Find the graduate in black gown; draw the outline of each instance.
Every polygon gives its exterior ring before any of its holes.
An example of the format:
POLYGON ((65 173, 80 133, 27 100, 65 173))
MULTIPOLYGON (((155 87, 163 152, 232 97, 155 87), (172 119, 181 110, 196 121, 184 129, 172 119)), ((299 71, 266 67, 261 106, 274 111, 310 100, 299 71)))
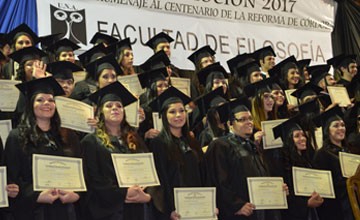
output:
POLYGON ((175 220, 180 218, 175 209, 173 191, 174 187, 197 187, 202 186, 200 167, 200 163, 202 156, 202 152, 198 143, 190 134, 188 126, 187 127, 185 105, 192 100, 174 87, 170 87, 156 99, 152 102, 152 109, 159 112, 161 116, 163 127, 159 135, 151 141, 149 147, 153 153, 155 163, 161 186, 153 200, 156 210, 155 219, 162 220, 166 220, 170 219, 175 220))
POLYGON ((284 182, 288 184, 289 190, 289 195, 287 199, 289 209, 283 210, 283 219, 290 220, 319 220, 316 208, 322 205, 324 200, 317 192, 313 192, 310 197, 300 196, 296 196, 294 193, 294 187, 292 171, 292 167, 313 168, 312 160, 305 151, 312 147, 308 145, 306 134, 300 126, 299 123, 300 119, 300 115, 293 117, 273 128, 274 138, 282 137, 283 145, 282 149, 283 157, 282 155, 283 167, 283 174, 284 182))
POLYGON ((50 189, 39 192, 33 190, 32 159, 32 154, 42 154, 60 156, 67 156, 76 157, 79 151, 68 146, 75 146, 64 143, 65 138, 59 133, 60 127, 60 119, 55 107, 54 96, 65 94, 59 84, 51 77, 39 79, 17 85, 20 91, 25 94, 27 104, 20 123, 17 128, 12 130, 7 138, 4 156, 4 163, 7 167, 8 173, 8 183, 14 183, 18 185, 21 190, 15 199, 11 200, 11 208, 13 212, 14 219, 38 220, 46 219, 53 220, 57 219, 66 220, 72 220, 77 219, 76 204, 80 196, 76 192, 57 189, 50 189))
POLYGON ((219 219, 226 220, 240 220, 244 219, 261 220, 281 219, 280 212, 275 210, 254 210, 254 204, 250 203, 247 182, 247 177, 259 177, 270 176, 266 166, 263 162, 261 156, 255 143, 250 139, 253 134, 254 123, 250 112, 247 107, 241 104, 236 105, 229 107, 229 124, 232 132, 225 136, 217 139, 211 142, 205 155, 207 181, 207 185, 216 187, 217 206, 219 209, 219 219))
POLYGON ((321 149, 317 151, 314 157, 314 167, 318 169, 329 170, 331 171, 336 199, 325 199, 324 204, 318 209, 319 213, 320 219, 334 219, 353 220, 354 218, 350 204, 346 187, 346 178, 342 176, 341 168, 340 167, 339 152, 349 152, 348 145, 346 139, 346 129, 345 124, 342 118, 343 114, 340 107, 336 106, 316 117, 314 120, 317 126, 322 126, 323 132, 323 145, 321 149))
POLYGON ((339 55, 327 60, 328 65, 332 65, 335 70, 334 73, 335 80, 336 80, 338 85, 339 84, 345 86, 345 87, 349 85, 355 75, 357 74, 358 70, 356 59, 357 56, 353 54, 351 55, 339 54, 341 55, 339 55))
POLYGON ((115 170, 111 156, 112 153, 124 153, 122 154, 147 152, 146 147, 142 140, 137 134, 135 129, 128 124, 124 107, 138 100, 119 82, 115 82, 99 90, 90 96, 90 99, 98 105, 97 113, 99 120, 98 126, 95 132, 84 137, 81 143, 83 153, 85 177, 88 191, 82 204, 84 219, 95 220, 140 220, 144 219, 144 203, 150 202, 151 196, 145 192, 141 187, 135 185, 128 188, 120 188, 116 177, 115 170))

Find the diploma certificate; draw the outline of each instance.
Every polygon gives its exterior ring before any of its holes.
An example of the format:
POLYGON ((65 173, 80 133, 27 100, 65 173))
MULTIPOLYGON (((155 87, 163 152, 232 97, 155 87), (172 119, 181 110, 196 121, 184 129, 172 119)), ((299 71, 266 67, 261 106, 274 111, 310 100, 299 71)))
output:
POLYGON ((2 140, 3 144, 3 146, 5 146, 6 140, 9 134, 12 129, 12 124, 10 119, 6 120, 1 120, 0 123, 0 136, 2 140))
POLYGON ((133 74, 133 75, 122 76, 118 76, 118 81, 126 87, 134 96, 139 97, 144 91, 144 89, 142 89, 141 85, 138 78, 137 74, 133 74))
POLYGON ((316 144, 317 142, 318 149, 322 148, 323 144, 323 136, 322 127, 318 127, 317 129, 316 127, 315 134, 315 138, 316 144))
POLYGON ((332 103, 339 103, 339 106, 342 107, 346 107, 351 104, 351 102, 348 93, 346 89, 346 87, 334 86, 328 86, 327 89, 331 99, 332 103))
POLYGON ((310 196, 314 191, 320 194, 321 197, 326 198, 335 198, 335 194, 333 184, 332 178, 331 171, 296 167, 292 167, 294 190, 295 195, 300 196, 310 196))
POLYGON ((80 101, 60 96, 55 97, 56 107, 61 119, 61 127, 72 129, 87 133, 90 133, 94 131, 94 128, 87 124, 88 118, 94 118, 94 108, 91 106, 84 103, 80 101))
POLYGON ((295 90, 296 92, 296 89, 289 89, 284 91, 285 93, 286 98, 289 104, 294 106, 298 106, 298 101, 296 97, 291 95, 295 90))
POLYGON ((163 126, 162 121, 161 117, 160 119, 159 117, 159 113, 157 112, 153 112, 152 115, 153 119, 153 123, 154 129, 161 131, 163 126))
POLYGON ((135 185, 144 186, 142 187, 151 186, 156 186, 160 185, 156 170, 154 163, 153 154, 151 153, 124 154, 118 154, 114 153, 111 154, 113 163, 118 181, 119 187, 129 187, 135 185))
POLYGON ((129 124, 134 127, 139 127, 139 113, 138 115, 139 109, 139 102, 140 102, 139 100, 125 107, 126 119, 129 124))
POLYGON ((177 213, 181 215, 181 220, 213 220, 218 219, 215 212, 216 208, 216 188, 212 187, 206 188, 208 187, 198 187, 196 188, 174 188, 174 198, 175 206, 177 213))
POLYGON ((186 78, 175 77, 171 77, 171 85, 173 86, 188 96, 191 97, 190 84, 190 79, 186 78))
POLYGON ((352 154, 351 153, 339 152, 339 157, 341 169, 343 177, 349 178, 350 177, 354 175, 360 162, 360 155, 352 154))
POLYGON ((19 91, 15 86, 16 84, 21 83, 21 81, 7 80, 0 80, 0 110, 3 111, 7 112, 11 112, 15 111, 20 92, 19 91))
POLYGON ((286 209, 288 208, 286 196, 286 192, 283 189, 283 177, 248 177, 247 179, 249 194, 250 202, 255 205, 255 209, 259 210, 268 209, 286 209))
POLYGON ((265 133, 263 137, 263 141, 264 145, 263 146, 264 150, 269 149, 278 148, 282 147, 283 144, 281 138, 279 137, 276 139, 274 138, 273 131, 272 129, 278 125, 289 119, 279 119, 281 120, 276 120, 262 121, 261 123, 262 131, 265 133))
POLYGON ((33 154, 32 168, 33 176, 33 183, 34 191, 43 191, 49 189, 60 189, 79 192, 86 191, 86 187, 83 172, 82 159, 78 158, 74 158, 61 156, 52 156, 37 154, 33 154))
POLYGON ((7 178, 6 167, 2 166, 0 168, 0 207, 7 207, 9 206, 8 201, 8 196, 6 188, 7 184, 7 178))

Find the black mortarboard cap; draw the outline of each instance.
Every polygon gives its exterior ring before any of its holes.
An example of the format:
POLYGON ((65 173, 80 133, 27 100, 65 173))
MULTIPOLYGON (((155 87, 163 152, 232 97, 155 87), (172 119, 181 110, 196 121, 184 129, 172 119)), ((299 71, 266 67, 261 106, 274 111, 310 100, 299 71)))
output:
POLYGON ((100 72, 105 69, 114 69, 117 75, 121 75, 122 71, 119 65, 111 53, 94 61, 90 63, 86 66, 86 70, 88 73, 89 77, 97 81, 100 72))
POLYGON ((245 65, 246 64, 250 62, 255 60, 252 56, 252 54, 244 53, 242 54, 240 54, 231 59, 227 61, 227 64, 231 73, 231 74, 236 75, 234 74, 239 74, 238 72, 238 68, 245 65))
POLYGON ((199 81, 199 83, 205 86, 210 81, 208 80, 212 80, 211 78, 217 77, 221 76, 220 77, 228 78, 228 75, 226 71, 222 65, 218 62, 211 64, 208 66, 200 70, 197 74, 199 81), (213 75, 214 74, 216 75, 213 75))
POLYGON ((173 98, 179 98, 183 103, 185 105, 192 101, 191 98, 186 95, 179 90, 172 86, 171 86, 162 93, 152 101, 149 105, 152 109, 153 112, 159 112, 161 113, 164 108, 166 104, 168 99, 173 98))
POLYGON ((95 45, 97 44, 104 43, 108 45, 112 44, 118 41, 118 39, 109 35, 103 33, 97 32, 97 34, 96 32, 90 41, 90 43, 95 45))
POLYGON ((245 94, 249 97, 253 97, 257 95, 255 94, 259 94, 257 93, 264 90, 267 90, 271 92, 271 87, 274 82, 275 82, 273 78, 271 76, 270 78, 266 78, 263 80, 247 85, 244 89, 245 94))
POLYGON ((241 77, 245 77, 249 75, 253 72, 255 71, 259 71, 260 72, 261 70, 259 65, 257 61, 252 61, 248 63, 246 63, 246 64, 239 67, 236 72, 237 72, 237 74, 241 77))
POLYGON ((329 75, 330 66, 326 64, 322 64, 324 65, 319 65, 309 66, 307 69, 308 71, 311 76, 310 82, 315 85, 317 85, 328 73, 329 75))
POLYGON ((300 59, 302 60, 298 60, 297 62, 299 70, 302 72, 302 71, 304 67, 308 67, 310 65, 311 59, 300 59))
POLYGON ((41 47, 44 51, 45 50, 50 46, 54 44, 61 39, 61 35, 63 35, 63 33, 55 33, 57 34, 53 34, 41 36, 39 38, 39 42, 41 43, 41 47))
POLYGON ((339 55, 327 60, 327 64, 331 65, 335 68, 343 67, 347 67, 350 63, 356 62, 356 55, 354 54, 348 55, 342 54, 340 55, 339 55))
POLYGON ((169 58, 163 50, 160 50, 154 54, 149 58, 142 64, 141 63, 140 68, 144 71, 151 71, 149 70, 165 67, 170 65, 170 61, 169 58))
POLYGON ((312 100, 304 103, 298 106, 299 110, 299 112, 303 115, 310 114, 308 113, 313 113, 318 114, 320 111, 319 100, 320 99, 316 98, 312 100))
POLYGON ((2 47, 6 45, 7 44, 11 45, 10 44, 9 39, 8 40, 8 35, 4 33, 0 33, 0 47, 2 47))
POLYGON ((218 87, 217 89, 211 91, 206 94, 202 95, 199 97, 194 101, 199 109, 202 116, 205 116, 209 109, 215 106, 211 106, 211 101, 218 97, 222 97, 224 100, 224 93, 222 87, 218 87))
POLYGON ((108 101, 121 101, 121 102, 124 107, 138 100, 137 99, 126 87, 119 82, 117 81, 115 82, 110 84, 98 90, 94 93, 89 96, 89 99, 93 102, 97 104, 97 106, 101 106, 103 104, 108 101))
POLYGON ((97 59, 104 56, 108 54, 108 52, 103 44, 99 44, 91 48, 78 56, 79 59, 83 66, 85 66, 97 59))
POLYGON ((118 57, 123 50, 126 49, 132 49, 131 45, 130 38, 126 38, 122 40, 114 43, 108 46, 107 48, 108 52, 112 53, 116 56, 118 57))
POLYGON ((52 74, 54 78, 69 79, 73 79, 73 72, 82 71, 83 69, 79 66, 71 62, 67 61, 56 61, 58 62, 54 62, 47 65, 47 71, 51 73, 52 74))
POLYGON ((16 86, 20 91, 23 95, 24 94, 28 101, 29 100, 30 100, 33 95, 40 93, 51 94, 54 96, 60 96, 65 94, 63 89, 62 88, 53 77, 44 77, 46 78, 41 78, 18 84, 16 84, 16 86))
POLYGON ((19 63, 22 63, 26 61, 36 59, 40 59, 43 57, 47 56, 47 54, 43 51, 39 49, 36 47, 27 47, 20 50, 14 52, 9 55, 9 57, 19 63))
POLYGON ((63 38, 65 39, 62 39, 53 44, 48 47, 48 51, 52 51, 55 55, 57 55, 62 52, 66 51, 74 51, 81 48, 79 46, 68 39, 67 38, 63 38))
POLYGON ((323 92, 323 89, 322 88, 311 83, 307 83, 296 90, 292 93, 291 94, 292 96, 297 97, 298 100, 302 99, 307 96, 314 95, 319 95, 322 90, 323 92))
POLYGON ((216 52, 208 45, 207 45, 200 48, 191 54, 188 58, 191 62, 193 62, 195 66, 197 66, 202 58, 212 56, 214 56, 216 52))
POLYGON ((170 43, 175 40, 172 38, 167 34, 163 32, 161 32, 154 36, 145 43, 145 45, 155 50, 158 44, 161 43, 167 42, 170 43))
POLYGON ((284 74, 287 74, 287 70, 288 70, 291 68, 298 68, 298 66, 296 58, 293 56, 289 56, 289 57, 283 60, 277 64, 271 69, 269 71, 269 75, 273 77, 279 77, 283 78, 284 74))
POLYGON ((320 93, 320 96, 319 94, 318 98, 324 109, 326 109, 330 104, 331 106, 332 102, 329 94, 325 93, 320 93))
POLYGON ((267 46, 262 48, 261 48, 253 52, 254 58, 258 61, 265 58, 267 56, 271 56, 269 55, 276 57, 276 55, 272 47, 271 46, 267 46))
POLYGON ((247 111, 251 111, 251 104, 249 100, 246 96, 239 96, 241 97, 232 100, 224 104, 217 107, 216 108, 217 112, 218 111, 221 123, 225 123, 226 122, 232 118, 233 118, 236 113, 246 110, 247 111))
POLYGON ((299 114, 291 118, 272 128, 272 129, 274 136, 275 139, 279 137, 281 138, 283 142, 287 139, 286 138, 289 134, 290 133, 295 130, 302 130, 301 126, 299 125, 300 123, 300 116, 299 114))
POLYGON ((30 27, 24 23, 21 24, 13 29, 8 33, 8 39, 12 42, 10 43, 14 43, 15 38, 17 38, 19 36, 24 34, 24 33, 31 37, 34 44, 33 47, 39 40, 39 38, 38 37, 30 27))
POLYGON ((164 67, 162 68, 158 68, 147 72, 141 73, 137 75, 142 88, 150 88, 153 82, 155 82, 159 80, 166 80, 166 77, 168 77, 168 73, 166 68, 164 67))
POLYGON ((324 129, 328 123, 334 120, 334 116, 335 117, 339 119, 343 117, 343 113, 341 109, 337 104, 336 106, 324 112, 318 116, 313 119, 314 122, 317 127, 318 127, 322 126, 323 128, 324 129))

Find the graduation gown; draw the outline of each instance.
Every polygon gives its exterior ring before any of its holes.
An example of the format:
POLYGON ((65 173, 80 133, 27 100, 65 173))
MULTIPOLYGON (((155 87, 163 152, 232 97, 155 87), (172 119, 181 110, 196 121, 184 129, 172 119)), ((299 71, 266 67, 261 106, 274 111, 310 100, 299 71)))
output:
POLYGON ((255 210, 253 214, 249 217, 236 215, 234 214, 243 207, 249 200, 247 181, 247 177, 259 177, 268 176, 268 172, 258 152, 254 143, 250 140, 246 140, 233 134, 228 134, 228 135, 215 140, 211 142, 205 155, 205 160, 207 172, 207 185, 216 187, 217 195, 217 206, 219 209, 219 219, 226 220, 241 220, 245 219, 260 220, 265 220, 280 219, 280 213, 276 210, 255 210))
POLYGON ((350 205, 347 192, 346 185, 346 179, 342 175, 339 158, 339 151, 348 152, 348 150, 340 147, 333 144, 324 145, 324 146, 316 152, 313 163, 315 168, 325 170, 331 170, 332 177, 336 198, 334 199, 324 199, 324 202, 322 206, 318 208, 320 219, 333 219, 352 220, 354 219, 350 205))
POLYGON ((111 156, 111 153, 130 153, 129 148, 120 143, 117 138, 111 136, 111 142, 115 149, 109 149, 104 146, 99 138, 93 133, 85 136, 81 142, 83 154, 84 170, 87 187, 87 193, 82 203, 84 219, 90 220, 94 219, 99 220, 139 220, 144 218, 144 204, 126 204, 125 200, 127 192, 127 188, 119 188, 111 156))
MULTIPOLYGON (((288 209, 283 211, 283 219, 288 220, 318 220, 317 209, 308 207, 307 204, 309 197, 301 196, 295 196, 292 172, 292 167, 313 168, 311 162, 304 156, 297 156, 296 160, 292 160, 289 155, 285 155, 284 170, 284 182, 288 185, 289 189, 289 196, 287 197, 288 205, 288 209)), ((284 149, 283 153, 286 154, 287 148, 282 148, 284 149)), ((304 151, 303 154, 307 154, 304 151)))
POLYGON ((32 162, 32 154, 41 154, 61 156, 65 156, 65 154, 58 134, 54 134, 50 132, 44 132, 52 142, 49 142, 40 146, 36 146, 32 143, 27 143, 28 152, 25 153, 20 142, 20 134, 17 127, 10 132, 6 142, 4 156, 4 162, 7 167, 8 179, 8 183, 14 183, 19 185, 20 192, 15 199, 10 199, 11 208, 15 220, 75 220, 77 214, 75 210, 75 204, 62 204, 59 199, 52 204, 45 204, 37 203, 36 201, 40 193, 33 191, 32 162))
POLYGON ((168 147, 161 134, 150 142, 150 148, 153 152, 156 169, 161 185, 161 189, 153 199, 155 206, 158 211, 156 218, 158 220, 163 219, 169 220, 171 212, 175 210, 173 191, 174 187, 197 187, 202 186, 201 180, 200 161, 201 155, 202 153, 200 148, 192 148, 188 145, 180 138, 173 137, 176 141, 170 146, 168 147), (180 154, 179 160, 172 159, 170 155, 175 152, 170 152, 170 148, 178 148, 173 150, 175 151, 179 150, 180 154))

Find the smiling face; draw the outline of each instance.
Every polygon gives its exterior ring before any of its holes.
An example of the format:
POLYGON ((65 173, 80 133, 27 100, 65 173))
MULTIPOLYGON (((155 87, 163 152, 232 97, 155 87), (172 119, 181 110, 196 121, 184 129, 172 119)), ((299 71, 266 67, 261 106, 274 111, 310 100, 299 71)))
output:
POLYGON ((331 142, 334 143, 340 143, 343 139, 344 141, 346 129, 345 127, 345 124, 343 120, 335 120, 330 123, 329 130, 329 137, 331 142))
POLYGON ((252 135, 254 126, 253 119, 250 112, 248 111, 244 111, 242 112, 238 112, 234 114, 235 119, 234 120, 232 124, 232 128, 234 133, 238 136, 242 137, 243 138, 248 138, 252 135))
POLYGON ((289 87, 294 86, 298 84, 300 80, 300 74, 298 70, 299 69, 294 68, 290 68, 288 71, 287 75, 287 79, 289 86, 289 87))
POLYGON ((105 124, 120 125, 124 117, 124 109, 122 103, 119 101, 108 101, 104 103, 102 108, 102 112, 104 116, 105 124))
POLYGON ((293 139, 296 149, 298 152, 299 154, 302 151, 306 150, 306 140, 307 140, 304 132, 302 131, 304 130, 294 130, 292 135, 293 139))
POLYGON ((273 110, 274 104, 275 102, 273 97, 271 93, 267 92, 266 91, 263 95, 263 99, 264 111, 267 112, 271 112, 273 110))
POLYGON ((285 99, 284 92, 281 90, 273 89, 271 93, 275 100, 276 107, 277 106, 282 106, 284 103, 285 99))
POLYGON ((49 120, 54 116, 55 110, 55 102, 54 98, 52 94, 40 93, 35 96, 35 97, 33 105, 34 114, 37 120, 41 119, 42 120, 49 120))
POLYGON ((184 105, 181 103, 173 103, 175 104, 171 104, 166 112, 166 116, 169 124, 170 130, 181 130, 181 128, 185 125, 186 121, 186 113, 184 105))
POLYGON ((58 59, 60 61, 68 61, 72 63, 75 63, 75 56, 73 51, 64 51, 60 53, 58 59))
POLYGON ((225 95, 227 91, 227 83, 226 79, 224 79, 214 78, 213 81, 212 86, 212 90, 214 90, 218 88, 219 87, 223 87, 223 91, 225 95))

